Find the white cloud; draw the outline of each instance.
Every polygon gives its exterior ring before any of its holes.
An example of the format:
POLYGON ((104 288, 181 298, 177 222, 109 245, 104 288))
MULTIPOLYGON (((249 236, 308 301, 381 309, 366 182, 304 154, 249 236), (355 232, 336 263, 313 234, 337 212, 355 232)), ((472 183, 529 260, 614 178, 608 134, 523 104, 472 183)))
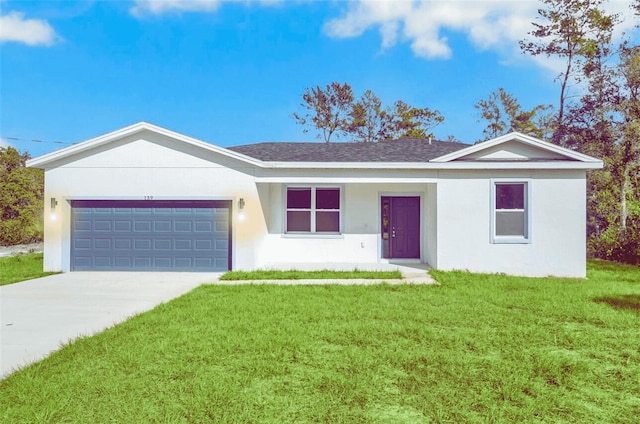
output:
MULTIPOLYGON (((470 42, 479 50, 496 50, 509 59, 521 56, 518 41, 527 38, 528 34, 533 28, 531 24, 538 16, 537 9, 542 5, 537 1, 441 0, 428 1, 422 0, 360 0, 351 4, 341 16, 327 21, 324 27, 325 34, 337 38, 351 38, 360 36, 369 29, 377 29, 381 36, 381 45, 382 49, 391 48, 399 42, 408 42, 416 56, 428 59, 449 59, 454 53, 444 32, 456 32, 466 34, 470 42)), ((618 34, 625 30, 630 30, 638 20, 631 15, 627 1, 611 1, 603 5, 608 12, 620 13, 625 22, 617 27, 618 34)), ((536 64, 554 70, 558 68, 556 62, 537 57, 536 64)))
POLYGON ((0 147, 6 147, 4 148, 11 146, 11 144, 7 141, 4 138, 0 137, 0 147))
POLYGON ((346 38, 358 36, 370 28, 378 28, 382 37, 382 48, 390 48, 400 39, 409 41, 413 51, 417 56, 429 59, 449 59, 453 53, 446 37, 442 35, 443 30, 454 31, 466 33, 471 41, 480 49, 495 48, 523 37, 526 33, 529 25, 523 25, 523 21, 529 24, 536 12, 537 2, 526 1, 400 1, 361 0, 350 7, 344 15, 327 22, 324 29, 328 35, 338 38, 346 38))
MULTIPOLYGON (((252 3, 252 1, 246 0, 135 0, 135 5, 130 10, 133 15, 139 17, 148 14, 159 15, 167 13, 196 12, 216 12, 223 3, 252 3)), ((269 5, 280 4, 283 0, 262 0, 258 2, 263 5, 269 5)))
POLYGON ((135 6, 131 8, 131 11, 134 15, 139 16, 146 14, 155 14, 157 15, 169 12, 212 12, 217 10, 221 4, 221 0, 135 0, 135 6))
POLYGON ((26 44, 30 46, 50 46, 60 39, 55 31, 47 21, 40 19, 25 19, 24 13, 13 11, 0 17, 0 42, 18 42, 26 44))

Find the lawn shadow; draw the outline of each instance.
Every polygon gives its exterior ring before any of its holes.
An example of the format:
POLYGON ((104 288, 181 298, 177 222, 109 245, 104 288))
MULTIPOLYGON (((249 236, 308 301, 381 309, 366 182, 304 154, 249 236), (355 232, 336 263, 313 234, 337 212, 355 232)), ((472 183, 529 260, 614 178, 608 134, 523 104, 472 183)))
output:
POLYGON ((633 294, 629 295, 623 295, 615 297, 614 296, 595 298, 594 301, 598 303, 606 303, 615 308, 620 309, 624 309, 631 310, 640 311, 640 295, 633 294))

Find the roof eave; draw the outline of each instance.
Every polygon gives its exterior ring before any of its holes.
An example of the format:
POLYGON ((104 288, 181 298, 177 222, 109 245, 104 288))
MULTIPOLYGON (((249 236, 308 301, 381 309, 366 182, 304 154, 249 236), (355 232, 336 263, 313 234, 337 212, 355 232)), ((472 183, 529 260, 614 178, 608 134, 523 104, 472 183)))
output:
POLYGON ((454 161, 466 156, 492 147, 507 142, 515 140, 523 143, 532 146, 555 153, 576 161, 591 163, 598 163, 599 159, 559 146, 543 141, 531 136, 517 132, 512 132, 493 139, 477 144, 468 147, 433 159, 429 162, 438 163, 444 163, 454 161))
POLYGON ((263 162, 263 168, 270 169, 374 169, 386 170, 390 169, 419 170, 462 170, 467 169, 471 170, 492 169, 579 169, 583 170, 598 169, 603 168, 603 162, 599 160, 595 159, 589 162, 573 161, 514 161, 484 162, 479 161, 471 162, 443 162, 445 163, 433 162, 263 162))
POLYGON ((155 125, 142 121, 124 128, 96 137, 62 149, 31 159, 26 162, 26 167, 45 168, 51 164, 66 158, 95 148, 122 138, 127 137, 146 130, 162 135, 182 141, 200 148, 242 161, 252 165, 262 167, 262 161, 256 159, 231 150, 226 149, 155 125))

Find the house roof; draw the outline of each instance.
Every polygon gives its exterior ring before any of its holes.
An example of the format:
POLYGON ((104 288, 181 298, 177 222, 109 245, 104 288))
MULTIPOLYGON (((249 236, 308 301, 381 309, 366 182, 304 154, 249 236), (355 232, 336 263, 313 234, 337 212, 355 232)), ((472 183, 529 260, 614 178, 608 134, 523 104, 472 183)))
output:
POLYGON ((491 160, 504 162, 525 160, 532 162, 539 160, 550 161, 557 160, 582 162, 598 164, 602 162, 598 159, 518 132, 512 132, 471 146, 467 145, 464 149, 454 151, 439 157, 432 160, 432 162, 441 163, 456 161, 491 161, 491 160), (535 158, 536 154, 523 156, 513 152, 505 156, 500 154, 499 149, 504 147, 508 150, 508 145, 514 142, 538 151, 537 152, 543 155, 538 159, 535 158), (488 154, 484 155, 482 154, 494 151, 493 155, 488 154))
POLYGON ((469 145, 457 142, 430 141, 426 139, 416 138, 401 138, 401 139, 372 143, 344 143, 276 142, 268 142, 230 147, 228 149, 265 162, 403 162, 427 162, 438 157, 452 153, 469 147, 469 145))
POLYGON ((27 161, 27 166, 46 169, 58 166, 65 160, 70 160, 77 155, 89 155, 125 138, 149 132, 163 136, 210 154, 218 155, 264 169, 469 169, 596 169, 604 166, 601 160, 518 133, 512 133, 475 145, 471 145, 455 142, 431 141, 424 139, 408 138, 376 143, 313 143, 269 142, 224 148, 144 122, 135 124, 27 161))
POLYGON ((54 164, 60 160, 107 145, 121 139, 147 131, 157 134, 162 135, 186 144, 211 152, 243 161, 255 165, 259 165, 259 161, 249 157, 212 144, 142 121, 137 123, 85 141, 49 153, 29 160, 25 163, 28 167, 45 168, 54 164))

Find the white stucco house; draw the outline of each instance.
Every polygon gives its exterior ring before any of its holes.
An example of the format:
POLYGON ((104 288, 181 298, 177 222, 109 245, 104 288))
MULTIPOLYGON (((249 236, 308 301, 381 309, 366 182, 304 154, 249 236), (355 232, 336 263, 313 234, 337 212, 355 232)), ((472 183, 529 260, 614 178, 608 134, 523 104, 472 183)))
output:
POLYGON ((600 160, 515 132, 475 145, 408 138, 380 143, 265 143, 223 148, 148 123, 142 122, 30 160, 27 166, 45 169, 44 269, 48 271, 117 270, 217 271, 230 269, 249 270, 280 263, 379 263, 401 261, 425 263, 436 269, 541 276, 585 277, 586 269, 586 171, 604 166, 600 160))

